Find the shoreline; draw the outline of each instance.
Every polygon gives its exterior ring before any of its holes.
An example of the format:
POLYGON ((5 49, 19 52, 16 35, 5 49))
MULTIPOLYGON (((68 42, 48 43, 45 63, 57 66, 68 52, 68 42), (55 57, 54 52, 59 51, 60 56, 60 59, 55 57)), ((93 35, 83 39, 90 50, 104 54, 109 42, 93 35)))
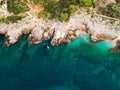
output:
MULTIPOLYGON (((120 35, 119 37, 120 31, 120 26, 116 25, 112 25, 109 21, 105 20, 104 21, 102 17, 95 16, 95 14, 92 18, 91 14, 87 14, 87 11, 81 10, 79 10, 75 15, 71 16, 69 21, 67 22, 62 22, 55 20, 48 20, 38 19, 37 17, 33 16, 28 12, 28 16, 25 18, 21 20, 16 23, 4 24, 6 23, 0 23, 0 34, 1 34, 5 35, 6 39, 5 45, 8 46, 15 43, 19 40, 19 38, 25 35, 25 34, 29 34, 28 39, 30 44, 34 43, 35 44, 41 43, 43 39, 44 40, 51 39, 51 45, 55 46, 60 44, 62 43, 66 43, 71 42, 71 41, 76 39, 77 38, 83 33, 90 35, 90 38, 92 42, 97 42, 101 40, 109 41, 113 41, 113 42, 117 43, 118 40, 120 40, 120 35)), ((118 49, 120 49, 119 47, 118 49)))

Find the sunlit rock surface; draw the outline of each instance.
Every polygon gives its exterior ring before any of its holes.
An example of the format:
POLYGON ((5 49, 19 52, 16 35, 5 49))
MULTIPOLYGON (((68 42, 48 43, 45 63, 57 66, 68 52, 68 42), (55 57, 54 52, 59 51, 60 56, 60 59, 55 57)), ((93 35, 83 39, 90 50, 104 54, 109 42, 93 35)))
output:
POLYGON ((36 17, 29 14, 29 11, 27 17, 21 20, 16 23, 5 24, 3 23, 0 24, 0 34, 4 34, 7 37, 6 44, 8 46, 17 42, 19 38, 26 34, 29 34, 28 39, 30 43, 39 43, 43 41, 44 40, 51 39, 51 43, 54 47, 54 45, 60 45, 58 44, 69 42, 75 39, 81 35, 82 33, 91 35, 91 40, 94 42, 96 42, 100 40, 109 40, 116 41, 118 37, 119 39, 120 30, 120 26, 116 25, 112 25, 109 21, 103 19, 102 17, 94 15, 92 17, 91 14, 86 14, 88 13, 84 10, 79 10, 76 14, 71 16, 69 21, 67 22, 61 22, 57 20, 47 20, 39 19, 36 17))

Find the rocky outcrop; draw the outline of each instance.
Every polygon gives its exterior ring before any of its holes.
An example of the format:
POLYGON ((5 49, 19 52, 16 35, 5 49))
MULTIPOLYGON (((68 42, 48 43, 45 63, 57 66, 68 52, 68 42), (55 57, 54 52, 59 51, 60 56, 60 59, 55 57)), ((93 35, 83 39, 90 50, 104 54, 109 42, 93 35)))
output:
POLYGON ((109 51, 113 53, 117 53, 120 52, 120 40, 119 38, 116 42, 116 46, 115 47, 110 49, 109 51))
POLYGON ((0 17, 6 17, 12 15, 8 12, 7 7, 7 0, 0 0, 0 4, 3 4, 1 5, 0 6, 0 17))
POLYGON ((71 16, 69 21, 67 22, 62 22, 54 20, 47 20, 39 19, 36 17, 29 14, 28 15, 27 17, 16 23, 7 24, 1 23, 0 24, 0 34, 4 34, 6 37, 6 45, 8 46, 17 42, 19 38, 26 34, 29 34, 28 39, 31 44, 33 43, 37 43, 35 44, 42 42, 42 41, 47 39, 51 39, 51 45, 56 46, 54 45, 58 45, 62 43, 66 43, 71 41, 75 39, 81 35, 82 33, 91 35, 91 41, 96 42, 100 40, 115 40, 119 37, 120 33, 120 26, 115 25, 111 25, 108 21, 103 20, 102 18, 97 16, 91 17, 90 13, 89 16, 86 11, 82 10, 80 10, 73 16, 71 16))
POLYGON ((93 42, 97 42, 101 40, 114 40, 118 37, 114 35, 112 36, 113 35, 101 34, 92 34, 91 37, 91 41, 93 42))

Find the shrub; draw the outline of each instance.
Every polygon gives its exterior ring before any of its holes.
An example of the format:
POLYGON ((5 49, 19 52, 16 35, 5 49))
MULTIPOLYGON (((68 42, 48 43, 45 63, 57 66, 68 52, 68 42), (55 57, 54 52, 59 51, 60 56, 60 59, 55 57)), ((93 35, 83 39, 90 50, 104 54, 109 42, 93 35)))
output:
POLYGON ((66 20, 64 21, 68 20, 71 13, 74 13, 78 10, 79 0, 30 0, 35 4, 39 4, 43 6, 44 10, 40 12, 39 11, 38 17, 41 18, 41 17, 44 18, 52 19, 53 18, 58 19, 62 21, 66 20), (65 13, 65 17, 64 15, 65 13))
POLYGON ((120 0, 116 0, 117 3, 120 3, 120 0))
POLYGON ((5 18, 0 18, 0 22, 3 23, 9 23, 9 21, 5 18))
POLYGON ((61 13, 60 16, 59 20, 60 19, 62 21, 66 21, 70 18, 69 17, 68 13, 61 13))
POLYGON ((17 21, 22 19, 23 18, 25 17, 21 16, 16 16, 12 15, 14 16, 8 16, 6 19, 10 22, 14 23, 17 22, 17 21))
POLYGON ((70 13, 74 13, 79 9, 78 6, 74 5, 70 5, 69 8, 70 13))
POLYGON ((14 16, 9 16, 6 18, 0 18, 0 22, 5 23, 13 23, 18 22, 16 21, 23 19, 21 18, 25 18, 21 16, 16 16, 12 15, 14 16))
POLYGON ((45 18, 43 19, 48 18, 48 12, 44 10, 42 12, 41 10, 38 14, 38 18, 45 18))
POLYGON ((108 5, 107 6, 107 7, 103 9, 102 13, 105 15, 116 18, 120 19, 120 3, 113 3, 108 5))
POLYGON ((91 7, 93 3, 93 1, 91 0, 78 0, 80 1, 80 5, 83 7, 91 7))
POLYGON ((23 13, 29 10, 28 5, 27 7, 26 2, 21 1, 17 0, 7 0, 7 4, 8 6, 7 7, 9 12, 13 13, 14 14, 18 14, 23 13))

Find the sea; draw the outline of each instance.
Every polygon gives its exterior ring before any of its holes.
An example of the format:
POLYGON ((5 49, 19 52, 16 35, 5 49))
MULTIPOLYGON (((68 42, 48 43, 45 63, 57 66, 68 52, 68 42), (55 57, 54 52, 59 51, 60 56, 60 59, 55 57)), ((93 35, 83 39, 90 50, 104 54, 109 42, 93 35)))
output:
POLYGON ((44 40, 42 43, 38 44, 34 44, 30 45, 27 39, 27 35, 21 38, 18 42, 13 45, 7 47, 4 45, 5 39, 1 34, 0 39, 0 90, 120 90, 120 53, 113 53, 109 52, 109 49, 115 46, 115 44, 111 42, 105 41, 100 41, 96 43, 94 43, 90 41, 90 37, 87 35, 81 35, 80 37, 73 41, 66 44, 62 44, 57 46, 51 46, 50 43, 51 40, 44 40))

